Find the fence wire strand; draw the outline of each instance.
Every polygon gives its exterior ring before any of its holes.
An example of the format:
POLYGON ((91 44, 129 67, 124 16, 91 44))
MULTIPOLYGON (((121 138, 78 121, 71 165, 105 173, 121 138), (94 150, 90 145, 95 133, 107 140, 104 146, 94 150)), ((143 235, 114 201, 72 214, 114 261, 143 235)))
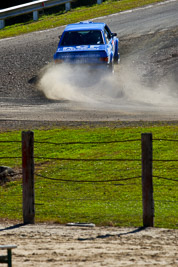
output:
POLYGON ((65 179, 53 178, 45 176, 38 174, 35 173, 35 175, 45 179, 57 181, 62 182, 70 182, 74 183, 72 182, 83 183, 105 183, 122 181, 136 179, 141 178, 141 176, 133 177, 126 178, 120 179, 103 180, 89 180, 91 181, 85 180, 71 180, 65 179))
POLYGON ((100 161, 134 161, 132 162, 137 161, 141 161, 141 159, 110 159, 106 158, 100 159, 92 159, 76 158, 54 158, 38 157, 34 157, 35 160, 35 158, 38 159, 53 160, 69 161, 81 161, 88 162, 97 161, 95 162, 100 161))
POLYGON ((9 157, 5 156, 2 156, 4 157, 0 157, 0 159, 22 159, 22 155, 21 157, 13 156, 15 157, 11 156, 12 157, 8 156, 9 157))
POLYGON ((160 179, 172 181, 178 182, 178 179, 175 179, 163 177, 159 176, 153 175, 153 177, 160 179))
POLYGON ((169 141, 167 142, 171 141, 174 142, 178 142, 178 139, 163 139, 165 138, 161 139, 158 139, 154 138, 153 141, 169 141))
POLYGON ((59 145, 70 145, 83 144, 81 145, 90 144, 111 144, 116 143, 131 142, 141 141, 141 139, 131 139, 129 140, 122 140, 106 141, 100 141, 84 142, 66 142, 60 143, 52 142, 38 141, 34 141, 34 143, 40 144, 44 144, 59 145))
POLYGON ((178 162, 178 159, 170 159, 172 160, 166 159, 161 159, 163 160, 159 159, 154 159, 151 161, 156 162, 178 162))
POLYGON ((0 140, 0 143, 22 143, 22 141, 17 141, 13 140, 15 141, 11 140, 13 141, 4 140, 0 140))

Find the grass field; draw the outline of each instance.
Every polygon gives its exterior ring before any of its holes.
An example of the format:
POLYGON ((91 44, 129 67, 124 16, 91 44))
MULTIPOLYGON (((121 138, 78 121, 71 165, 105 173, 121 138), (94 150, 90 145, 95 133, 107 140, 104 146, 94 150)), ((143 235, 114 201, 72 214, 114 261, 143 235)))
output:
MULTIPOLYGON (((178 168, 177 164, 178 158, 178 125, 170 126, 169 125, 161 126, 157 125, 152 127, 127 127, 123 128, 105 127, 64 128, 44 130, 34 130, 35 142, 34 152, 35 162, 35 184, 36 222, 42 222, 44 221, 62 223, 71 222, 91 222, 100 225, 129 226, 142 226, 142 220, 141 166, 141 133, 148 132, 152 132, 153 136, 153 160, 166 160, 164 161, 153 161, 154 200, 155 202, 155 227, 178 228, 177 184, 178 178, 178 168), (133 159, 136 161, 109 161, 105 159, 133 159), (60 158, 80 159, 80 161, 62 160, 56 160, 60 158), (108 143, 112 141, 128 141, 126 142, 120 142, 108 143), (93 161, 84 161, 89 158, 93 161), (78 142, 75 144, 70 144, 70 142, 78 142), (167 139, 165 140, 154 140, 156 139, 167 139), (97 161, 97 159, 102 159, 102 161, 97 161)), ((14 181, 8 182, 0 187, 1 204, 0 209, 0 219, 22 220, 22 188, 21 175, 18 175, 14 181)), ((1 166, 6 165, 14 168, 17 172, 21 173, 21 159, 17 158, 5 158, 8 157, 21 157, 21 142, 15 143, 8 141, 21 141, 21 131, 14 132, 0 132, 1 154, 1 166)))
POLYGON ((60 26, 81 21, 90 19, 115 13, 131 9, 154 3, 160 2, 163 0, 123 0, 119 1, 113 0, 109 0, 104 2, 100 5, 96 5, 83 7, 72 9, 68 12, 62 11, 58 13, 52 15, 48 15, 44 14, 40 16, 39 20, 35 22, 35 21, 31 20, 27 22, 23 23, 19 23, 14 25, 7 26, 3 29, 0 30, 0 38, 5 38, 35 31, 43 30, 60 26))

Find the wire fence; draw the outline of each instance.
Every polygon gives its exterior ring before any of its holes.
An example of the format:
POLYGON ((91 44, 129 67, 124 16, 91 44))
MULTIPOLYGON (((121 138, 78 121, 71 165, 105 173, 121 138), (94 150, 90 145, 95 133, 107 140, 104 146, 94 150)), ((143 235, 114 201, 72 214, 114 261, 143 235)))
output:
MULTIPOLYGON (((32 158, 35 169, 34 174, 35 180, 34 197, 36 221, 43 221, 47 220, 60 223, 75 222, 92 222, 97 224, 116 225, 141 225, 143 217, 143 190, 142 186, 143 172, 143 159, 141 143, 141 139, 127 139, 120 140, 85 142, 52 142, 48 140, 33 142, 34 150, 32 158), (120 148, 119 144, 124 144, 124 147, 120 148), (75 150, 79 151, 77 156, 75 150), (48 156, 45 155, 48 150, 48 156)), ((154 193, 154 209, 155 225, 164 227, 164 222, 170 220, 170 227, 177 227, 178 212, 177 201, 178 162, 177 155, 177 139, 153 139, 153 146, 152 173, 154 193), (165 150, 167 146, 162 146, 170 142, 174 144, 170 152, 169 158, 162 158, 161 154, 156 152, 160 149, 165 150)), ((24 217, 24 198, 23 185, 20 178, 24 175, 24 170, 23 155, 23 143, 19 140, 0 140, 1 145, 16 144, 21 146, 10 151, 15 152, 15 156, 9 156, 3 151, 0 158, 1 162, 8 163, 15 166, 15 171, 9 175, 7 175, 12 182, 3 184, 0 188, 1 192, 1 204, 0 213, 2 217, 8 217, 9 212, 14 219, 24 217)))

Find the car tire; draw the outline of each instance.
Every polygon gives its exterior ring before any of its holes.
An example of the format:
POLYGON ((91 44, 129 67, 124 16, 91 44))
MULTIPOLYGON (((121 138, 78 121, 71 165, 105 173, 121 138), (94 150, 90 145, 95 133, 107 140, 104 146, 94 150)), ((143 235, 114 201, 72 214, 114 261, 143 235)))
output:
POLYGON ((120 60, 120 53, 118 53, 114 58, 114 64, 119 64, 120 60))

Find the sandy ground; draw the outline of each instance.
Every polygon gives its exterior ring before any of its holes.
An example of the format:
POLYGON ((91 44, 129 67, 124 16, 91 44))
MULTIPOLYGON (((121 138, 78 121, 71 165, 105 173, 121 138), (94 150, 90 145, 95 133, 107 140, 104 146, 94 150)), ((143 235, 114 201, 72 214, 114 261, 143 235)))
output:
MULTIPOLYGON (((15 244, 19 247, 13 250, 13 267, 26 266, 47 267, 64 266, 167 266, 178 267, 178 230, 153 228, 127 228, 105 227, 80 227, 60 225, 55 224, 51 225, 47 224, 24 225, 16 224, 16 225, 0 223, 0 240, 1 245, 10 244, 15 244)), ((6 254, 1 249, 0 255, 6 254)))

